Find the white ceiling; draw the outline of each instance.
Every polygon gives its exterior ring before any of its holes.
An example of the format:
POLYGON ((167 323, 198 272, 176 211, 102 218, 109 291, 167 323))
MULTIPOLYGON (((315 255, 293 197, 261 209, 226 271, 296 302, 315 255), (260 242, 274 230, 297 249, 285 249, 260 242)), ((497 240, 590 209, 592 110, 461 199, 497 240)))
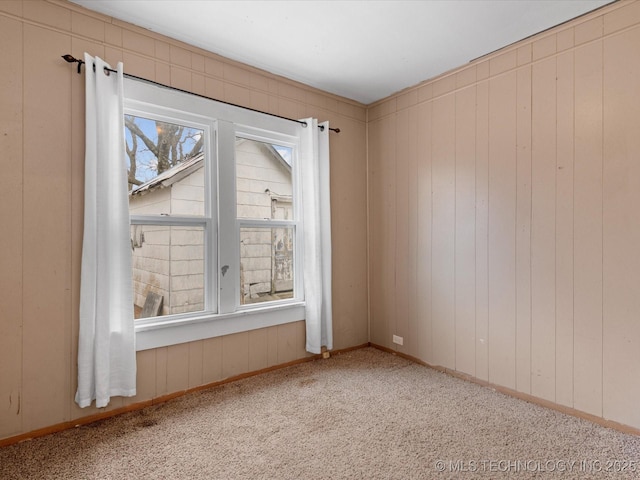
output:
POLYGON ((71 0, 89 9, 129 22, 221 55, 362 103, 368 104, 466 63, 476 58, 607 4, 613 0, 383 0, 375 1, 353 0, 284 0, 232 0, 71 0))

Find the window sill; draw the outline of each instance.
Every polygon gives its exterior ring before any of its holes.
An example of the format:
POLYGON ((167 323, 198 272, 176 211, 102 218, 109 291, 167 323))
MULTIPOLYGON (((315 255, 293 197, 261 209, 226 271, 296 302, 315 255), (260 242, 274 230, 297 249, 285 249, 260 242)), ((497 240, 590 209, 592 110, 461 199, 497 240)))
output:
POLYGON ((135 327, 136 337, 136 350, 140 351, 231 334, 304 320, 305 316, 304 301, 292 304, 267 306, 262 308, 249 309, 227 314, 204 314, 200 316, 192 316, 167 320, 158 317, 157 320, 145 319, 143 323, 136 323, 135 327))

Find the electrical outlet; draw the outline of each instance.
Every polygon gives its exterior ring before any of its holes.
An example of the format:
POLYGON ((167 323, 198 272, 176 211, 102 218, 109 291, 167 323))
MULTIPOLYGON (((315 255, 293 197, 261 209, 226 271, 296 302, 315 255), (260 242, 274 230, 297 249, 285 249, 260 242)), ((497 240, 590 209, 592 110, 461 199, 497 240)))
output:
POLYGON ((397 336, 398 335, 393 335, 393 343, 397 344, 401 346, 403 345, 403 337, 397 336))

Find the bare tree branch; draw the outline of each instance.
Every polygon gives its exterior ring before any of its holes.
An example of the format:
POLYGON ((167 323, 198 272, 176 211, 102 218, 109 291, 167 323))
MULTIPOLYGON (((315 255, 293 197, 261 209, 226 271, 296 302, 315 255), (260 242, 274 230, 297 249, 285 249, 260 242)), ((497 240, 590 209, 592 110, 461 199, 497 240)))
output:
POLYGON ((156 141, 149 137, 136 122, 136 116, 125 115, 125 126, 131 135, 131 147, 127 141, 126 150, 130 160, 130 168, 128 172, 129 183, 139 185, 144 183, 137 179, 138 155, 140 151, 138 139, 142 141, 148 151, 154 156, 157 163, 154 167, 158 175, 167 170, 202 151, 204 141, 202 132, 180 125, 155 120, 155 127, 157 135, 156 141), (187 144, 192 144, 190 152, 184 152, 187 144))
POLYGON ((125 142, 126 152, 129 158, 130 162, 130 167, 128 171, 128 180, 129 184, 139 185, 143 183, 136 179, 137 161, 136 154, 137 156, 137 146, 138 148, 137 136, 132 134, 132 147, 130 148, 127 142, 125 142))
POLYGON ((132 134, 132 138, 135 135, 139 137, 150 151, 158 158, 158 146, 152 141, 146 135, 138 126, 135 122, 134 117, 129 116, 125 116, 125 126, 129 129, 132 134))

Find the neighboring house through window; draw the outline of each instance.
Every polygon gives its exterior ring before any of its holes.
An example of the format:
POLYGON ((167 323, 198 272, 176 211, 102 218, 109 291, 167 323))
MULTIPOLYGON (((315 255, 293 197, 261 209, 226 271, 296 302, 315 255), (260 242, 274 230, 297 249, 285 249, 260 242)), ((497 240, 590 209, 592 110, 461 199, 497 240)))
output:
POLYGON ((135 321, 139 350, 304 319, 302 275, 302 224, 297 162, 300 124, 134 80, 125 82, 125 120, 129 178, 135 321))

